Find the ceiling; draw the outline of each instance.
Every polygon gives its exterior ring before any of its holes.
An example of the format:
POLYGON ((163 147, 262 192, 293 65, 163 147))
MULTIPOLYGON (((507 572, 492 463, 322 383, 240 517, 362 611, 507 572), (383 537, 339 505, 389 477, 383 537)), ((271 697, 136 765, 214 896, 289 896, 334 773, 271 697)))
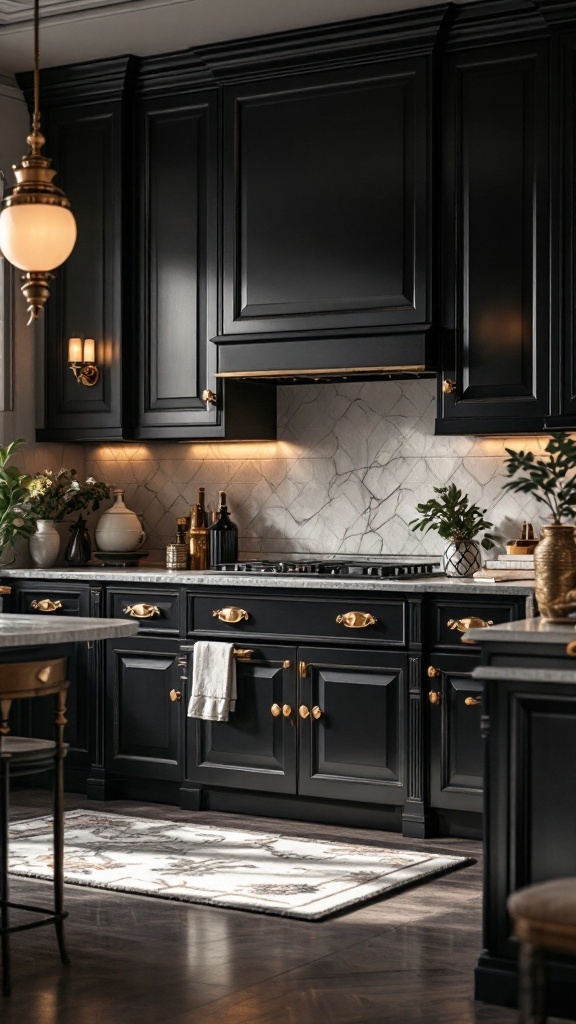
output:
MULTIPOLYGON (((393 11, 433 6, 439 0, 40 0, 40 38, 41 66, 46 67, 130 53, 139 56, 185 49, 215 42, 383 14, 393 11)), ((31 68, 33 59, 32 18, 33 0, 0 0, 0 76, 31 68)))

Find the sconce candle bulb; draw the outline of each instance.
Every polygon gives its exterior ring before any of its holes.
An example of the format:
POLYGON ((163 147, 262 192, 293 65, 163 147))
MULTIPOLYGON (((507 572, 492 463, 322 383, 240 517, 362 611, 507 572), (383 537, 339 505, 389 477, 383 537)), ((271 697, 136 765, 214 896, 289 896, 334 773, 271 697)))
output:
POLYGON ((83 342, 81 338, 74 337, 69 339, 68 344, 68 360, 70 368, 74 374, 77 382, 90 387, 96 384, 99 378, 99 371, 98 367, 95 363, 95 340, 86 338, 83 342))

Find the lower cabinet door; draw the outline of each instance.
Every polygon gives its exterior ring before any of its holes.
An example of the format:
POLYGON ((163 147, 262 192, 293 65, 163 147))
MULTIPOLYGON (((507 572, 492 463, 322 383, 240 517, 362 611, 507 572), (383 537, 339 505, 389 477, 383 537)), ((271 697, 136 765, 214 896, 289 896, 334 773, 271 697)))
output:
POLYGON ((117 775, 156 780, 180 781, 182 773, 184 683, 180 679, 185 676, 186 658, 181 655, 179 642, 173 639, 138 637, 107 641, 106 710, 107 715, 105 766, 108 771, 117 775))
POLYGON ((478 657, 470 654, 443 654, 432 654, 430 667, 438 673, 431 676, 428 668, 430 745, 430 803, 433 808, 479 812, 483 811, 483 745, 480 731, 482 684, 470 677, 479 662, 478 657))
MULTIPOLYGON (((227 722, 212 722, 191 718, 187 719, 188 752, 186 777, 188 781, 265 792, 296 793, 296 726, 295 649, 258 645, 251 649, 250 661, 237 660, 237 703, 227 722)), ((247 645, 244 637, 237 647, 246 650, 247 645)))
POLYGON ((300 648, 298 653, 300 684, 298 714, 299 742, 299 791, 302 795, 358 802, 398 805, 403 804, 406 794, 406 656, 398 653, 352 650, 300 648))

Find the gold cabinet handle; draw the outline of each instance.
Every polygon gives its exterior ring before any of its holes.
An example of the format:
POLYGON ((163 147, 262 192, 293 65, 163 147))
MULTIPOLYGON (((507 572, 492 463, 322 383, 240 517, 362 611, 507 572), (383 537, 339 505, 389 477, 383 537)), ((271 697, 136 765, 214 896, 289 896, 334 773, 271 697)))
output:
POLYGON ((442 384, 442 390, 443 394, 451 394, 455 391, 457 386, 455 381, 451 379, 445 378, 442 384))
POLYGON ((33 600, 31 603, 31 607, 35 610, 45 613, 49 613, 54 612, 62 608, 62 602, 59 600, 53 601, 48 598, 39 600, 33 600))
POLYGON ((307 674, 307 669, 308 667, 306 663, 307 662, 301 661, 299 663, 299 674, 301 678, 305 678, 307 674))
POLYGON ((320 707, 318 706, 314 706, 311 710, 312 717, 316 720, 318 720, 322 715, 322 711, 320 707))
POLYGON ((254 653, 254 649, 238 649, 234 648, 233 651, 233 655, 237 662, 248 662, 251 658, 254 653))
POLYGON ((299 708, 299 714, 302 719, 305 719, 309 717, 310 713, 310 711, 308 707, 302 704, 299 708))
POLYGON ((160 615, 160 610, 158 606, 146 603, 141 603, 137 604, 126 606, 123 610, 125 614, 131 617, 141 619, 149 619, 160 615))
POLYGON ((336 620, 337 624, 341 624, 348 628, 366 628, 376 624, 377 620, 372 614, 359 611, 352 611, 337 615, 336 620))
POLYGON ((279 704, 275 703, 271 706, 270 710, 272 715, 272 716, 277 717, 282 713, 282 709, 279 704))
POLYGON ((182 697, 182 692, 175 689, 172 689, 169 693, 170 700, 173 702, 177 702, 181 701, 182 697))
POLYGON ((464 702, 466 706, 476 706, 481 704, 481 700, 470 696, 466 698, 464 702))
POLYGON ((471 616, 455 620, 456 619, 449 619, 446 624, 449 629, 458 631, 463 633, 473 628, 486 628, 494 624, 492 620, 484 620, 478 617, 471 616))
POLYGON ((429 701, 432 705, 436 705, 440 703, 441 699, 441 694, 436 691, 429 691, 428 696, 429 701))
POLYGON ((429 678, 434 678, 438 677, 441 673, 440 670, 433 666, 429 666, 427 669, 427 674, 429 678))
POLYGON ((566 651, 567 656, 576 657, 576 640, 567 644, 566 651))
POLYGON ((287 718, 291 716, 292 710, 291 706, 285 703, 282 707, 282 713, 285 718, 287 718))
POLYGON ((232 606, 224 608, 213 610, 212 617, 216 617, 221 621, 230 624, 234 624, 244 620, 248 620, 250 616, 246 610, 232 606))

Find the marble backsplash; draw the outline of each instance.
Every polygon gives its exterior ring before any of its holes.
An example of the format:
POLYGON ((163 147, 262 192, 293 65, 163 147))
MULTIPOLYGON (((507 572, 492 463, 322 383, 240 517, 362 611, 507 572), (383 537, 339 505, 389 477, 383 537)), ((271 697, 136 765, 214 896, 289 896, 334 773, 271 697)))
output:
POLYGON ((487 512, 503 542, 518 535, 521 522, 528 517, 537 531, 543 520, 543 507, 528 497, 503 491, 505 446, 542 451, 547 438, 434 437, 435 380, 307 385, 279 388, 278 442, 225 444, 160 443, 85 447, 83 473, 125 488, 127 505, 141 515, 148 537, 144 548, 150 552, 149 561, 163 562, 165 545, 174 539, 176 517, 188 514, 200 486, 205 486, 208 502, 215 508, 218 489, 227 491, 230 514, 239 527, 240 556, 280 556, 286 553, 315 553, 440 554, 445 543, 434 533, 415 533, 409 526, 417 504, 433 495, 432 487, 454 482, 487 512))

